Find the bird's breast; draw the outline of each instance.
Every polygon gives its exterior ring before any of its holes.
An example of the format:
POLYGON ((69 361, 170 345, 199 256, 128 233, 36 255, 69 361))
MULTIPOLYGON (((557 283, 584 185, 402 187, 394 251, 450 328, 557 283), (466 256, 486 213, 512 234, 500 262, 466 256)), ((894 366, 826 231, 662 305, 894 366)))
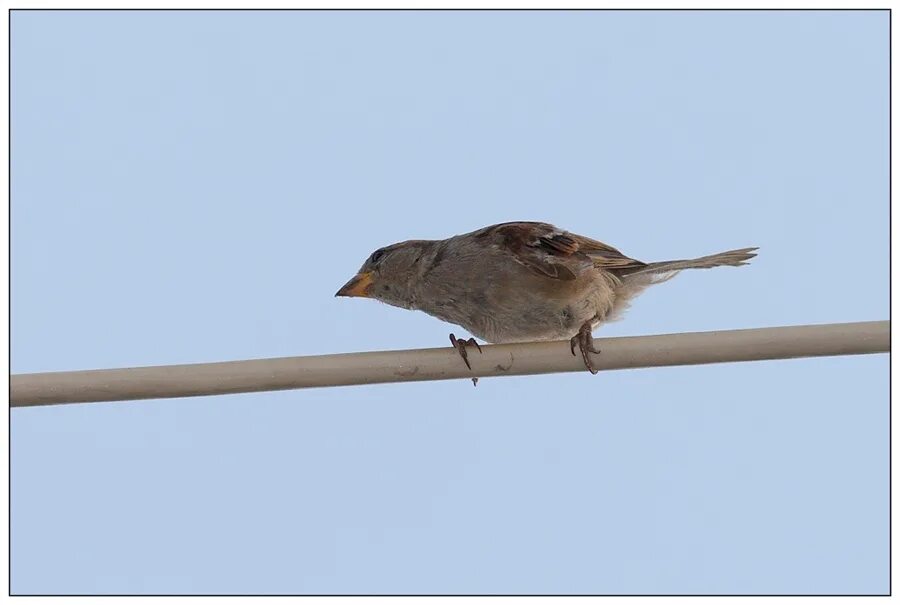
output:
POLYGON ((570 339, 584 323, 606 315, 612 306, 615 296, 614 282, 604 277, 602 270, 593 270, 583 273, 574 280, 560 280, 538 275, 524 267, 509 262, 503 269, 488 275, 474 271, 464 279, 446 279, 434 286, 432 292, 418 298, 418 309, 450 323, 466 328, 473 336, 492 343, 570 339))

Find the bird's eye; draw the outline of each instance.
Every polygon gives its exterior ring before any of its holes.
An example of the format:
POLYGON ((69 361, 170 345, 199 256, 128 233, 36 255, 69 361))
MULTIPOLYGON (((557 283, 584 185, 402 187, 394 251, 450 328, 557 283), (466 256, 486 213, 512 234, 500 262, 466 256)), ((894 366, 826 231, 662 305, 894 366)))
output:
POLYGON ((381 260, 385 253, 384 249, 377 249, 370 257, 369 262, 373 264, 377 263, 381 260))

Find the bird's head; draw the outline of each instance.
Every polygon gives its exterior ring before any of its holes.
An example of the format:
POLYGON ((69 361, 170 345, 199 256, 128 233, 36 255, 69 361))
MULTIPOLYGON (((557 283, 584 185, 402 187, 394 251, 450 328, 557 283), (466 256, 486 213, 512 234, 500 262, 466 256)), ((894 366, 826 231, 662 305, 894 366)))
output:
POLYGON ((421 274, 423 257, 432 242, 420 240, 412 240, 391 245, 375 250, 362 265, 356 275, 337 291, 336 296, 373 298, 391 305, 406 308, 412 308, 414 300, 413 293, 415 284, 421 274))

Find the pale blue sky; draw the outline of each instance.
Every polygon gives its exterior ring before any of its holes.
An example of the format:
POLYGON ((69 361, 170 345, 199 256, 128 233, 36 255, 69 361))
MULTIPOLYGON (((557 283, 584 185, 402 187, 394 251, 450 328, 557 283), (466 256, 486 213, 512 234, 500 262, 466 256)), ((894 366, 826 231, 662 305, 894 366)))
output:
MULTIPOLYGON (((544 220, 609 243, 642 260, 661 260, 756 245, 762 253, 750 267, 686 273, 640 297, 624 320, 597 331, 604 336, 884 319, 888 318, 888 13, 884 12, 15 12, 12 17, 12 370, 17 373, 446 345, 451 326, 425 315, 333 295, 374 248, 403 239, 443 237, 506 220, 544 220)), ((16 593, 885 593, 888 588, 888 357, 884 355, 481 380, 309 390, 191 399, 19 409, 12 413, 12 590, 16 593)))

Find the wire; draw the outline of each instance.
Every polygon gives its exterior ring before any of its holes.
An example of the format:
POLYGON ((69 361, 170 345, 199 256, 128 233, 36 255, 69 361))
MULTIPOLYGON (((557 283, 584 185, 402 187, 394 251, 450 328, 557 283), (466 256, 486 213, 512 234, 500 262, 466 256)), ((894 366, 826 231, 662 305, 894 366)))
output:
MULTIPOLYGON (((318 387, 501 376, 509 376, 586 371, 580 356, 572 356, 568 341, 482 346, 483 353, 469 349, 470 372, 454 348, 370 352, 134 368, 11 375, 9 404, 14 407, 70 403, 184 397, 318 387)), ((825 356, 883 353, 890 350, 889 321, 864 322, 595 339, 601 353, 593 356, 595 367, 604 370, 825 356)))

